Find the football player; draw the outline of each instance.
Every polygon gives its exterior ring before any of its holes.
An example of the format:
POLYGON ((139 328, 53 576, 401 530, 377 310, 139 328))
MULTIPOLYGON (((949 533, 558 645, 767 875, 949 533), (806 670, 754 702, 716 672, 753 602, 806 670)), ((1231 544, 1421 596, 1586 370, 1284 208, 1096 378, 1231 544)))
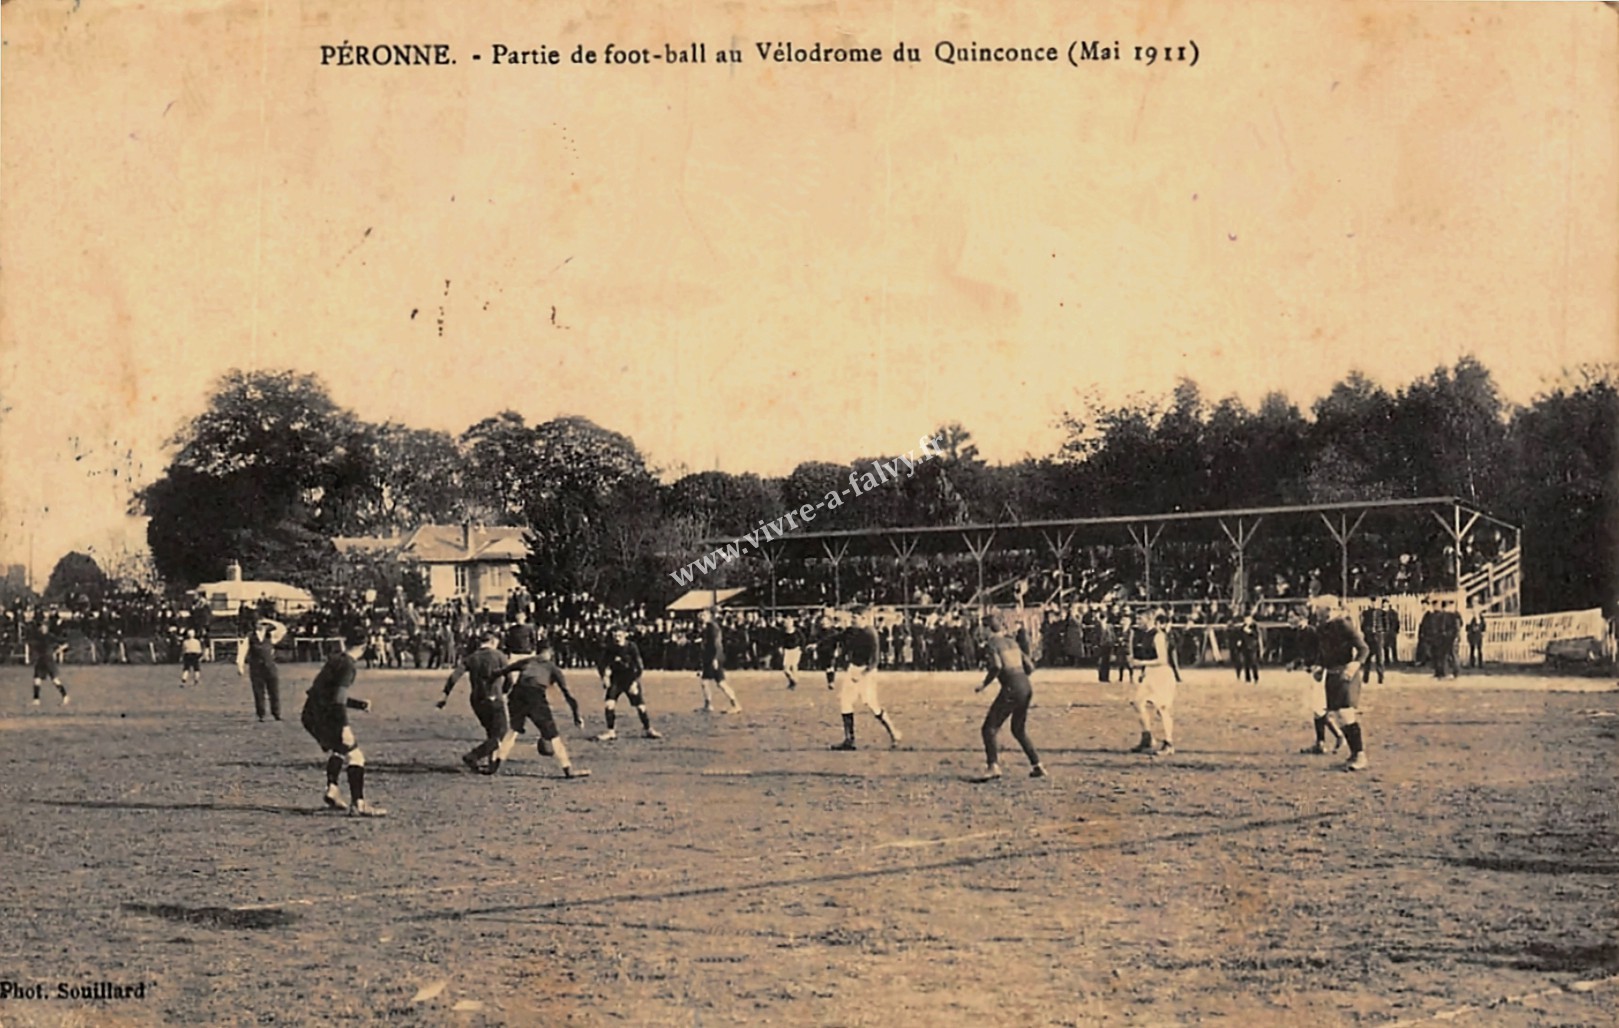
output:
POLYGON ((517 674, 516 683, 506 698, 512 731, 523 732, 526 723, 532 722, 540 736, 536 746, 538 753, 555 757, 565 778, 573 779, 588 777, 591 771, 573 767, 565 744, 560 736, 547 698, 547 688, 554 683, 561 692, 570 709, 574 725, 582 729, 583 721, 577 701, 568 689, 563 671, 553 663, 553 651, 547 643, 540 642, 538 654, 510 662, 500 669, 500 675, 517 674))
POLYGON ((843 741, 830 745, 831 750, 849 751, 856 750, 854 712, 857 701, 865 704, 888 733, 892 747, 897 747, 903 739, 883 707, 877 692, 877 682, 879 641, 864 607, 853 610, 853 625, 845 635, 842 649, 848 666, 842 673, 842 685, 839 695, 843 729, 843 741))
POLYGON ((609 642, 602 649, 595 664, 604 692, 604 712, 606 730, 595 737, 596 741, 610 741, 616 739, 616 705, 621 696, 627 698, 639 717, 645 738, 658 739, 662 737, 651 725, 642 689, 641 679, 644 665, 638 647, 628 639, 628 632, 622 627, 616 627, 612 630, 609 642))
POLYGON ((443 688, 443 696, 435 705, 439 710, 444 708, 453 689, 463 675, 469 676, 470 701, 474 713, 485 730, 486 740, 461 757, 462 761, 469 769, 491 775, 496 773, 515 742, 516 733, 512 730, 503 685, 508 661, 505 654, 497 648, 497 633, 491 628, 481 633, 479 646, 461 660, 448 677, 443 688))
POLYGON ((1001 727, 1010 717, 1012 735, 1022 748, 1031 766, 1030 776, 1034 778, 1048 777, 1036 750, 1026 733, 1026 718, 1032 699, 1031 675, 1034 669, 1028 655, 1015 640, 1007 634, 1005 620, 999 613, 991 613, 986 624, 992 634, 987 644, 987 672, 983 683, 974 691, 981 692, 998 679, 1001 687, 980 728, 987 762, 985 781, 1001 778, 1002 772, 998 760, 997 736, 1001 727))
POLYGON ((363 631, 345 634, 345 649, 327 660, 308 691, 301 719, 303 726, 327 754, 325 803, 327 807, 366 817, 383 817, 387 811, 369 804, 364 795, 364 776, 365 758, 348 720, 348 710, 370 710, 370 702, 348 695, 357 673, 356 659, 363 655, 368 644, 363 631), (339 777, 346 770, 352 804, 343 800, 339 786, 339 777))

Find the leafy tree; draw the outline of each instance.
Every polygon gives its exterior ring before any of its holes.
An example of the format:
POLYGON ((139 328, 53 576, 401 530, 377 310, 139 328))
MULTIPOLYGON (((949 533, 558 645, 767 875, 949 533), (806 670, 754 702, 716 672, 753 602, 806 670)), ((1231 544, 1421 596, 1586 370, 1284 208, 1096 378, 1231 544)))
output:
POLYGON ((134 505, 149 517, 148 541, 156 567, 169 583, 188 587, 221 574, 228 559, 239 559, 262 577, 306 582, 314 572, 312 564, 331 551, 312 544, 333 534, 349 534, 363 526, 359 515, 372 478, 360 422, 332 401, 318 377, 286 371, 228 372, 217 382, 204 410, 169 441, 177 453, 161 477, 138 495, 134 505))
POLYGON ((547 422, 534 429, 534 462, 528 469, 518 469, 521 478, 528 483, 525 508, 530 555, 520 564, 519 580, 534 593, 595 590, 624 567, 615 563, 611 546, 615 521, 636 516, 657 492, 643 457, 628 436, 602 428, 582 417, 564 417, 547 422))
POLYGON ((522 415, 507 409, 468 428, 459 439, 466 461, 464 483, 466 500, 472 510, 486 519, 502 524, 522 524, 528 502, 542 490, 540 444, 537 429, 528 426, 522 415))
POLYGON ((463 490, 461 453, 449 433, 411 428, 392 422, 365 428, 364 441, 370 452, 369 464, 373 471, 370 500, 365 519, 368 532, 402 532, 422 524, 454 524, 474 515, 463 490))
MULTIPOLYGON (((799 510, 805 503, 813 506, 824 501, 828 494, 846 488, 848 470, 845 466, 824 462, 802 462, 779 482, 778 488, 784 509, 799 510)), ((824 509, 816 511, 816 521, 812 527, 818 530, 836 528, 842 521, 842 508, 829 511, 824 509)))
POLYGON ((762 520, 776 518, 782 514, 783 501, 779 484, 749 473, 735 475, 720 471, 704 471, 686 475, 670 485, 664 493, 663 506, 668 515, 689 518, 705 527, 710 537, 733 537, 752 531, 762 520))
POLYGON ((1515 415, 1509 429, 1510 444, 1503 460, 1514 472, 1507 494, 1507 517, 1520 519, 1524 530, 1523 597, 1526 610, 1561 610, 1602 606, 1612 614, 1619 594, 1619 443, 1619 367, 1611 365, 1578 369, 1515 415))
POLYGON ((57 561, 48 579, 44 595, 45 601, 53 603, 75 603, 81 600, 88 600, 90 604, 99 604, 109 590, 111 583, 94 558, 82 552, 74 551, 66 554, 57 561))

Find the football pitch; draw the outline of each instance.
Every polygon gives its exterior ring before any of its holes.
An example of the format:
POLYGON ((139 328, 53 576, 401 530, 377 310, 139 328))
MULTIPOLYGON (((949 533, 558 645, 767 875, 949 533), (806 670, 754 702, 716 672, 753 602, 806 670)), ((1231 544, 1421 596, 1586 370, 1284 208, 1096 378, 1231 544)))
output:
POLYGON ((1491 677, 1442 685, 1404 673, 1366 691, 1363 713, 1371 770, 1347 775, 1333 758, 1297 754, 1310 739, 1307 677, 1268 670, 1259 686, 1239 685, 1229 670, 1190 670, 1178 696, 1176 756, 1157 760, 1125 753, 1139 734, 1123 684, 1098 684, 1092 670, 1039 671, 1029 731, 1054 777, 1035 781, 1005 732, 1004 780, 981 785, 977 728, 992 693, 972 694, 979 675, 883 673, 881 690, 906 739, 897 751, 863 711, 857 753, 828 752, 840 734, 836 702, 816 673, 788 693, 778 673, 734 673, 743 714, 703 716, 692 674, 648 672, 645 691, 663 741, 642 740, 632 712, 612 744, 586 741, 603 726, 594 674, 571 672, 587 730, 563 729, 584 780, 564 781, 526 736, 498 777, 471 775, 457 758, 480 737, 462 686, 439 712, 440 672, 363 670, 353 692, 375 705, 352 719, 368 758, 367 796, 391 812, 377 821, 321 811, 322 756, 296 719, 315 665, 283 666, 284 723, 254 721, 248 686, 229 665, 209 664, 202 687, 179 689, 176 667, 64 667, 73 704, 30 707, 27 668, 0 669, 0 992, 0 1024, 797 1025, 1384 1024, 1613 1025, 1619 997, 1619 697, 1608 680, 1491 677), (141 988, 141 996, 93 998, 99 983, 141 988))

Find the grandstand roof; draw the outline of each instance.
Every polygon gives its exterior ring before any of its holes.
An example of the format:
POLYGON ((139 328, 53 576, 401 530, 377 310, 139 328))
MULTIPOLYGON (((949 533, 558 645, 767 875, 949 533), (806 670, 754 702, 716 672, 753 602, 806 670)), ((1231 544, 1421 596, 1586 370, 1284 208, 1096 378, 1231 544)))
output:
MULTIPOLYGON (((1356 517, 1366 514, 1460 511, 1514 531, 1519 527, 1493 516, 1471 502, 1454 496, 1429 497, 1108 516, 936 526, 874 528, 813 532, 791 532, 764 545, 775 559, 826 558, 829 550, 841 557, 893 557, 904 551, 919 555, 972 552, 968 543, 997 550, 1047 549, 1053 539, 1084 543, 1098 541, 1129 542, 1129 530, 1184 525, 1200 539, 1224 539, 1220 522, 1254 518, 1294 518, 1333 514, 1356 517)), ((716 547, 736 540, 728 538, 704 540, 703 547, 716 547)), ((1176 539, 1185 540, 1185 533, 1174 533, 1176 539)))

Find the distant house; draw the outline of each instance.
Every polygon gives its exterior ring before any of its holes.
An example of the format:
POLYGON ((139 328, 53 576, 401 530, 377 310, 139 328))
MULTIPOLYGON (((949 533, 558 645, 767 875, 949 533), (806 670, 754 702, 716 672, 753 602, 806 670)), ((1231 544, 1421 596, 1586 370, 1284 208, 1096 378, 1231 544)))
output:
POLYGON ((332 540, 340 553, 390 553, 400 560, 421 565, 426 571, 429 595, 434 602, 444 602, 459 597, 476 609, 503 609, 511 593, 518 587, 516 572, 518 563, 528 554, 522 527, 463 525, 424 525, 399 538, 343 537, 332 540))

